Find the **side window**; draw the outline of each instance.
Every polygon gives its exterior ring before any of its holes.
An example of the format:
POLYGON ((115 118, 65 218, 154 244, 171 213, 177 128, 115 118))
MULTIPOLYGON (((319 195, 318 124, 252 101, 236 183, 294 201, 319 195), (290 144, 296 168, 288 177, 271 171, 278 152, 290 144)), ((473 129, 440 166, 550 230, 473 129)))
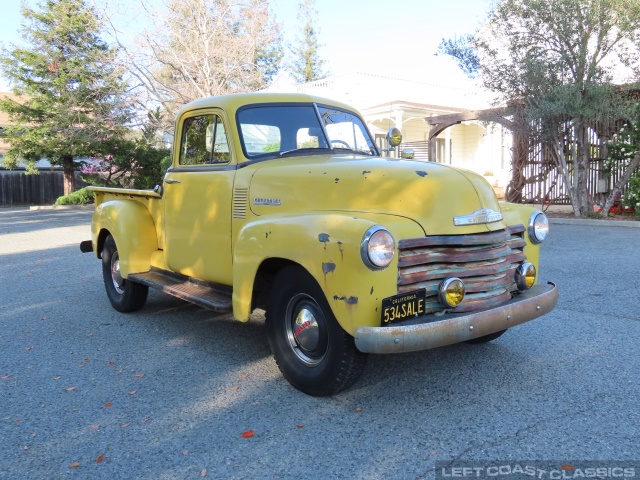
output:
POLYGON ((181 165, 208 165, 220 163, 227 163, 230 159, 228 143, 224 126, 219 116, 211 114, 186 118, 183 124, 179 163, 181 165))

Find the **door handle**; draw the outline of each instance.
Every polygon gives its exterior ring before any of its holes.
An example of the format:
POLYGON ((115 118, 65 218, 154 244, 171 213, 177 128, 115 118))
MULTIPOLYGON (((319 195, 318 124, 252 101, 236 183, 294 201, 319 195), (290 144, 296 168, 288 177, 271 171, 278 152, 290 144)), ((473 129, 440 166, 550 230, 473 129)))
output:
POLYGON ((165 183, 171 184, 180 183, 181 183, 180 180, 169 178, 165 178, 165 183))

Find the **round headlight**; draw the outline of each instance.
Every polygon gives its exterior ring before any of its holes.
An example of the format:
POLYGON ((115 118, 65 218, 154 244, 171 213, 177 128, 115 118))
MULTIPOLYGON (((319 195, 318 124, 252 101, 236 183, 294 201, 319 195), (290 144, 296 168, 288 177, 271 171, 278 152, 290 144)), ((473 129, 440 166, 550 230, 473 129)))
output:
POLYGON ((516 270, 515 277, 516 284, 518 289, 522 291, 530 288, 534 285, 536 277, 536 270, 533 264, 526 262, 519 266, 516 270))
POLYGON ((546 238, 548 234, 549 230, 549 224, 547 216, 541 211, 537 210, 531 214, 529 221, 528 229, 528 233, 530 240, 533 244, 539 244, 543 242, 546 238))
POLYGON ((389 231, 380 226, 374 226, 367 231, 363 238, 361 246, 361 256, 364 263, 371 269, 379 269, 387 267, 391 262, 395 254, 395 242, 393 237, 389 231))
POLYGON ((452 277, 444 280, 439 286, 438 297, 441 303, 453 308, 459 305, 465 297, 465 287, 462 281, 456 277, 452 277))

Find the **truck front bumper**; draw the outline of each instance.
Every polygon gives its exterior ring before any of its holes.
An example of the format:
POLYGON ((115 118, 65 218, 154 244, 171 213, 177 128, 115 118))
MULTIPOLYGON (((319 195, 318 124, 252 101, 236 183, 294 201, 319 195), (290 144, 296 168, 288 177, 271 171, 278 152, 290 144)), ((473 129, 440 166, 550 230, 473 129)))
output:
POLYGON ((443 315, 438 317, 431 314, 403 324, 381 327, 360 327, 355 333, 355 344, 360 351, 368 353, 397 353, 424 350, 462 342, 485 336, 537 318, 551 311, 556 306, 559 296, 556 285, 550 282, 546 285, 536 285, 526 291, 521 293, 508 302, 495 308, 479 312, 443 315))

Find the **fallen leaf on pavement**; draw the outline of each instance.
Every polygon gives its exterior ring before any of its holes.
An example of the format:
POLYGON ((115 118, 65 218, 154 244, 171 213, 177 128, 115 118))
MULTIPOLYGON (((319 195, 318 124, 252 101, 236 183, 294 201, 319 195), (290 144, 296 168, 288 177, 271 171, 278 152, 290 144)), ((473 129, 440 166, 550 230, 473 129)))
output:
POLYGON ((62 377, 60 376, 56 376, 51 378, 53 378, 53 380, 58 380, 62 377))
POLYGON ((89 362, 89 358, 84 358, 84 362, 88 363, 89 362))
POLYGON ((32 346, 28 347, 25 347, 25 350, 28 351, 32 350, 34 347, 32 346))
POLYGON ((74 386, 72 387, 67 388, 64 390, 68 391, 72 391, 77 389, 77 386, 74 386))
POLYGON ((208 470, 204 469, 200 472, 200 477, 204 477, 207 476, 207 471, 208 470))
POLYGON ((0 378, 3 380, 6 380, 10 378, 12 376, 10 375, 6 375, 0 378))
POLYGON ((304 428, 304 426, 302 425, 295 425, 295 428, 300 429, 304 428))
POLYGON ((184 456, 188 455, 189 451, 190 450, 184 450, 183 452, 182 450, 182 455, 186 455, 184 456))
POLYGON ((143 378, 144 376, 144 374, 137 374, 133 377, 138 378, 143 378))
POLYGON ((249 374, 245 374, 240 378, 245 379, 249 377, 249 374))
POLYGON ((131 424, 129 423, 124 423, 126 424, 122 424, 121 426, 122 428, 126 428, 131 424))
POLYGON ((135 395, 137 392, 137 390, 133 390, 129 392, 129 395, 135 395))
POLYGON ((112 360, 110 360, 109 362, 108 360, 108 365, 111 366, 112 366, 116 363, 112 360))
POLYGON ((241 436, 244 438, 249 438, 253 437, 255 432, 253 430, 249 430, 242 433, 241 436))
POLYGON ((100 463, 104 461, 104 455, 99 455, 96 460, 96 463, 100 463))
POLYGON ((356 413, 362 412, 362 408, 358 407, 354 409, 354 412, 358 412, 356 413))
POLYGON ((76 468, 80 466, 80 463, 76 461, 71 464, 69 468, 71 469, 76 468))
POLYGON ((108 408, 112 406, 112 402, 108 402, 103 405, 105 406, 103 407, 108 408))
POLYGON ((99 425, 91 425, 90 428, 95 430, 99 429, 99 425))
POLYGON ((230 390, 234 391, 238 390, 239 387, 237 386, 232 386, 234 387, 230 387, 230 390))

